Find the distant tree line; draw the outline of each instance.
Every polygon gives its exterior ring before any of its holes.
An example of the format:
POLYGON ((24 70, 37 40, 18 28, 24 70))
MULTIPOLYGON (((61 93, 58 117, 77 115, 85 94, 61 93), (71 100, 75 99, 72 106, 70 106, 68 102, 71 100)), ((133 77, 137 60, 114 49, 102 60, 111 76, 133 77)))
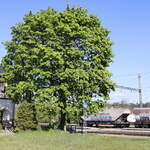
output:
MULTIPOLYGON (((116 107, 127 108, 131 109, 140 107, 140 104, 135 103, 137 104, 133 103, 125 103, 119 102, 115 102, 111 104, 109 103, 108 103, 104 106, 109 107, 116 107)), ((150 102, 145 102, 147 103, 143 103, 143 107, 146 108, 148 108, 149 107, 150 109, 150 102)))

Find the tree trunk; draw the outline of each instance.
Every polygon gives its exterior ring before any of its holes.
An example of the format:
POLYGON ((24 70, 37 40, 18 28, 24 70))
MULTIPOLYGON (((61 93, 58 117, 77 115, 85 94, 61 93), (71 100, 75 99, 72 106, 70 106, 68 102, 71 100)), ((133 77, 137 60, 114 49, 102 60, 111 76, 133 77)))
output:
POLYGON ((64 113, 62 109, 60 112, 60 123, 59 128, 62 130, 64 130, 64 127, 66 123, 66 114, 65 111, 64 113))
POLYGON ((64 127, 66 123, 66 99, 68 98, 65 98, 64 91, 60 90, 59 94, 60 92, 60 100, 63 105, 64 106, 60 106, 61 110, 60 111, 60 117, 59 124, 60 122, 59 127, 61 130, 64 130, 64 127))

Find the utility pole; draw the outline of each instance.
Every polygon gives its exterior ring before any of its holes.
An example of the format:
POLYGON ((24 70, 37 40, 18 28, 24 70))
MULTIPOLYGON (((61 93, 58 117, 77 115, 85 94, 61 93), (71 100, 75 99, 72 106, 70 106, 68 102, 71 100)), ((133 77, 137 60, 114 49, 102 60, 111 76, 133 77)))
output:
POLYGON ((69 2, 69 0, 66 0, 67 9, 71 8, 70 7, 69 2))
POLYGON ((142 101, 142 94, 141 81, 141 74, 139 72, 138 77, 138 84, 139 94, 139 98, 140 108, 144 107, 143 106, 142 101))

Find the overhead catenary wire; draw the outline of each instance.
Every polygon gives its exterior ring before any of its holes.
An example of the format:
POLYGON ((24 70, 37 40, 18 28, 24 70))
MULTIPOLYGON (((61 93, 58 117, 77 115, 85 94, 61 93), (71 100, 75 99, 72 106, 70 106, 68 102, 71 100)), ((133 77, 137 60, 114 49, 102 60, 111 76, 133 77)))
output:
POLYGON ((135 91, 139 93, 139 101, 141 109, 142 107, 142 93, 141 80, 141 74, 138 74, 138 88, 128 87, 129 86, 117 85, 116 83, 116 88, 118 88, 131 91, 135 91))
MULTIPOLYGON (((119 74, 121 75, 117 74, 118 75, 114 74, 112 77, 112 80, 118 85, 122 85, 128 87, 132 87, 139 88, 139 85, 137 83, 139 82, 137 77, 137 73, 132 73, 134 74, 119 74)), ((142 77, 142 82, 144 86, 141 86, 143 87, 139 89, 142 90, 143 96, 142 94, 143 99, 141 100, 145 102, 150 101, 150 79, 149 81, 150 77, 150 73, 149 71, 147 72, 141 72, 140 74, 142 77)), ((116 88, 115 92, 120 91, 120 93, 126 93, 126 97, 134 97, 131 99, 135 99, 135 96, 137 95, 133 94, 135 95, 131 94, 130 96, 130 93, 134 93, 134 91, 129 91, 122 89, 120 89, 116 88)), ((116 98, 120 99, 119 98, 119 97, 116 96, 116 98)), ((113 98, 114 100, 114 95, 113 98)), ((121 96, 120 97, 121 99, 121 96)), ((138 101, 139 103, 139 100, 138 101)))
MULTIPOLYGON (((113 77, 117 78, 128 77, 137 77, 137 74, 139 73, 134 73, 132 74, 116 74, 118 75, 114 74, 113 73, 113 77)), ((150 75, 150 72, 143 72, 139 74, 143 75, 142 76, 150 75)))

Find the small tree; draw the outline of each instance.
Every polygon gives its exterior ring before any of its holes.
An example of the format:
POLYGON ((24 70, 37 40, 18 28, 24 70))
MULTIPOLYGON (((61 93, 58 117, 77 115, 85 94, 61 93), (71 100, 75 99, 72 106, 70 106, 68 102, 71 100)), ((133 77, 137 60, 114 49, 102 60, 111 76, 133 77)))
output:
POLYGON ((23 101, 25 102, 20 103, 18 107, 17 106, 16 115, 16 124, 17 128, 19 128, 21 130, 26 130, 30 129, 33 130, 37 128, 36 112, 36 110, 34 104, 30 103, 26 102, 28 101, 23 101))

